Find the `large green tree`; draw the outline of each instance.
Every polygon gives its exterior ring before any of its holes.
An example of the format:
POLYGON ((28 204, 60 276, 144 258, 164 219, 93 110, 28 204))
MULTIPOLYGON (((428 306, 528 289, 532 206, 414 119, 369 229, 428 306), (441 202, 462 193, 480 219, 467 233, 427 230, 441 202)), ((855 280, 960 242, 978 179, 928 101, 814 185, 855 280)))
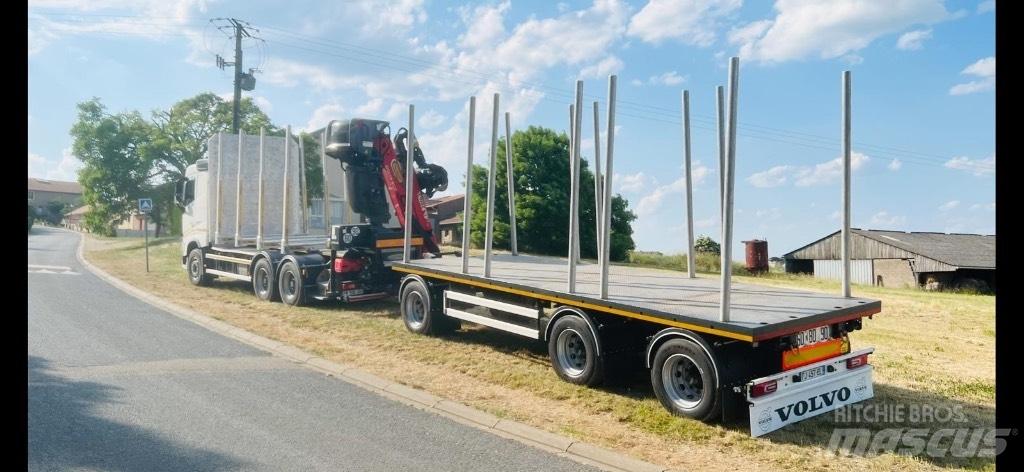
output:
POLYGON ((84 163, 79 173, 79 180, 83 188, 83 201, 92 208, 84 215, 84 226, 92 232, 111 236, 117 223, 130 215, 136 204, 136 199, 145 196, 150 179, 154 177, 151 144, 153 140, 153 127, 137 112, 108 113, 97 97, 78 105, 78 119, 71 129, 73 154, 84 163))
MULTIPOLYGON (((524 252, 563 256, 567 255, 569 239, 569 212, 570 190, 568 137, 546 128, 530 126, 527 130, 514 132, 512 140, 518 247, 524 252)), ((594 176, 583 160, 581 164, 580 185, 580 252, 582 257, 597 258, 594 176)), ((510 235, 504 138, 497 147, 494 248, 508 248, 510 235)), ((614 195, 612 206, 612 225, 610 259, 618 261, 626 260, 628 252, 635 247, 630 223, 637 218, 628 208, 628 202, 619 195, 614 195)), ((471 188, 473 215, 471 224, 473 246, 482 247, 484 242, 486 218, 487 168, 475 164, 471 188)))
MULTIPOLYGON (((152 111, 152 121, 147 121, 137 112, 127 112, 114 115, 108 114, 98 98, 79 104, 79 117, 71 132, 75 142, 75 155, 86 164, 79 178, 85 193, 93 196, 84 200, 92 209, 84 218, 86 226, 92 231, 112 235, 114 225, 133 212, 138 197, 153 198, 154 208, 150 217, 158 236, 168 223, 174 229, 180 217, 179 210, 173 203, 173 185, 183 177, 187 167, 206 154, 208 139, 218 132, 231 132, 232 112, 231 102, 211 93, 202 93, 175 103, 170 109, 152 111)), ((283 135, 284 131, 272 124, 268 116, 249 98, 243 98, 240 107, 241 130, 249 134, 258 134, 262 127, 271 136, 283 135)), ((307 168, 307 179, 312 178, 311 184, 318 184, 320 169, 318 162, 314 169, 307 168)))

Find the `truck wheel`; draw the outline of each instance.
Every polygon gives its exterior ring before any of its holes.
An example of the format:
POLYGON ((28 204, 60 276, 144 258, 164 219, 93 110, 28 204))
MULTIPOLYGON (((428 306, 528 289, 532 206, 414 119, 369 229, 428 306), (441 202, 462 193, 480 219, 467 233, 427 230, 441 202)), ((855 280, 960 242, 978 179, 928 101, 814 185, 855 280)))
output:
POLYGON ((303 279, 299 268, 294 261, 286 261, 282 265, 278 279, 279 295, 282 302, 290 306, 300 306, 304 304, 304 294, 303 279))
POLYGON ((211 276, 206 273, 203 253, 200 248, 195 248, 189 253, 186 266, 190 283, 197 286, 208 286, 211 282, 211 276))
POLYGON ((596 343, 596 337, 585 320, 581 317, 576 315, 567 315, 558 319, 552 329, 548 341, 548 351, 554 369, 560 378, 570 383, 579 385, 594 386, 600 384, 604 378, 604 371, 603 358, 597 354, 596 343))
POLYGON ((254 293, 260 300, 269 301, 276 301, 280 300, 277 283, 275 283, 272 266, 269 260, 265 258, 261 258, 254 266, 252 274, 252 282, 254 293))
POLYGON ((710 421, 720 414, 721 403, 716 386, 718 374, 711 360, 700 345, 688 339, 671 339, 662 344, 657 350, 651 369, 651 380, 654 392, 663 406, 673 414, 703 421, 710 421))
POLYGON ((401 315, 406 328, 413 333, 431 335, 436 335, 451 332, 459 327, 458 321, 445 316, 438 307, 434 306, 430 292, 420 280, 412 279, 402 287, 400 298, 401 315))

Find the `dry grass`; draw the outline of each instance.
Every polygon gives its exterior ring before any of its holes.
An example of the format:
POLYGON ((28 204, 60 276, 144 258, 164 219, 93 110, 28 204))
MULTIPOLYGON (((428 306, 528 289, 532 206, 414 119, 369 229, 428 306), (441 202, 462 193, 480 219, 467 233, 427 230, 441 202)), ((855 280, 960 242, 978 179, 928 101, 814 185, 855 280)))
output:
MULTIPOLYGON (((297 308, 257 301, 246 283, 217 281, 212 288, 190 287, 181 267, 177 242, 167 239, 151 248, 151 273, 143 272, 141 240, 116 241, 90 239, 86 254, 89 259, 112 274, 140 288, 239 327, 424 390, 508 418, 618 450, 649 461, 681 470, 777 470, 785 467, 806 470, 881 470, 994 469, 992 459, 911 457, 889 453, 873 457, 841 457, 825 450, 835 426, 861 427, 865 425, 837 425, 830 413, 793 425, 759 440, 748 437, 745 419, 724 425, 710 425, 669 415, 653 396, 645 371, 607 388, 594 389, 574 386, 559 380, 549 366, 545 347, 536 342, 479 327, 468 327, 444 339, 408 334, 397 314, 397 304, 391 301, 345 307, 334 304, 297 308)), ((962 409, 968 423, 954 426, 990 427, 994 425, 994 297, 856 287, 855 294, 882 299, 883 311, 852 337, 855 346, 875 345, 876 395, 869 403, 943 405, 962 409)), ((834 291, 837 285, 811 279, 739 279, 743 281, 834 291)), ((905 424, 866 425, 872 429, 915 425, 905 424)))

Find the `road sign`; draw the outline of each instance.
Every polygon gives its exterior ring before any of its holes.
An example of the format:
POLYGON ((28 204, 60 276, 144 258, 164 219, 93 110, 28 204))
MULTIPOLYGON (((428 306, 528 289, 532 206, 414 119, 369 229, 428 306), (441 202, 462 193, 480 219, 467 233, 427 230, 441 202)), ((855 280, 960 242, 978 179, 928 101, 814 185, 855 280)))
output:
POLYGON ((153 207, 152 200, 149 198, 140 198, 138 201, 138 206, 140 213, 147 214, 151 212, 153 207))

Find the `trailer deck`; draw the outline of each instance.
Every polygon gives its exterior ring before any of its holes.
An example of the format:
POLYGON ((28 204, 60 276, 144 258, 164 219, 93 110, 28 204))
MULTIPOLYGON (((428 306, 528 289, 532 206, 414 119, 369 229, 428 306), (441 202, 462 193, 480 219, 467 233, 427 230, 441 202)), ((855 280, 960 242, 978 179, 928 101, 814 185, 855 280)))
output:
POLYGON ((576 293, 566 292, 567 259, 548 256, 493 254, 491 278, 484 278, 482 257, 469 257, 469 274, 461 273, 462 259, 458 257, 411 260, 407 263, 393 262, 392 269, 399 272, 423 275, 428 277, 590 309, 750 342, 768 339, 825 324, 860 318, 880 312, 881 301, 870 299, 741 283, 732 284, 730 321, 719 322, 720 280, 716 277, 701 276, 691 279, 682 273, 659 269, 616 265, 610 266, 608 299, 601 299, 599 295, 600 274, 598 264, 583 261, 577 265, 576 293))

